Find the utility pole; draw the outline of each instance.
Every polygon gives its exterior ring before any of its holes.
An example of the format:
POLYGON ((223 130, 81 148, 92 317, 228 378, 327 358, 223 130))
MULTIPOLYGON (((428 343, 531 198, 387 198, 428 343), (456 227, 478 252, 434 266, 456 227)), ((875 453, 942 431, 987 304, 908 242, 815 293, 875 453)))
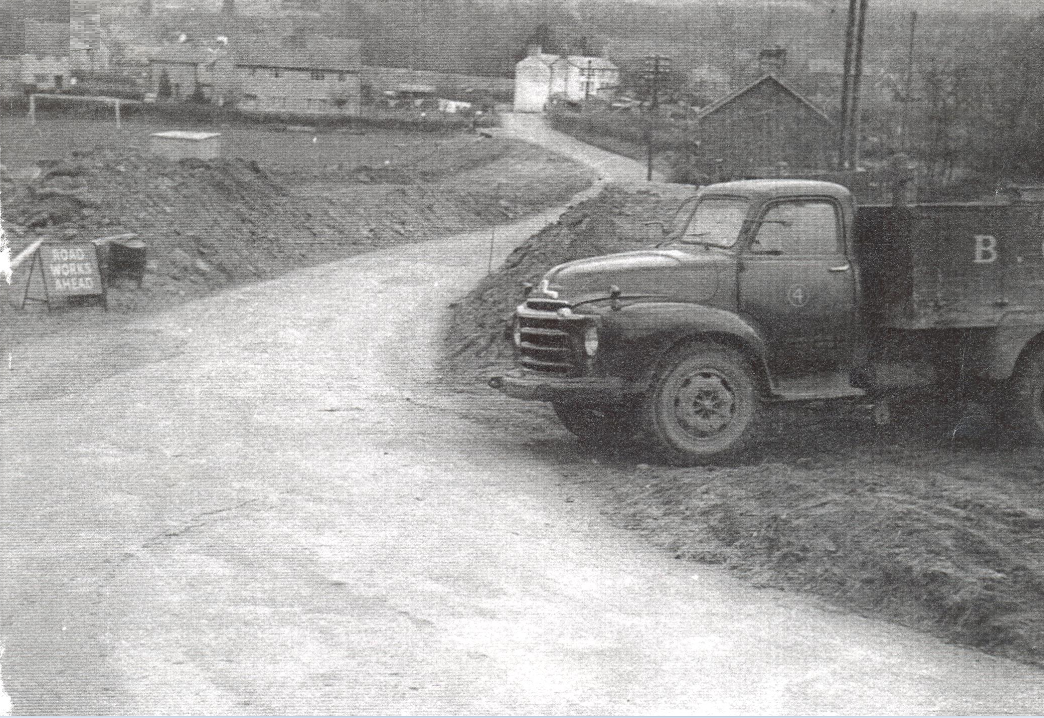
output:
POLYGON ((865 33, 865 24, 869 0, 850 0, 848 23, 846 29, 846 42, 841 103, 841 128, 839 146, 839 164, 841 169, 856 169, 859 155, 859 106, 862 71, 862 58, 865 33))
POLYGON ((900 148, 903 152, 908 152, 910 147, 909 137, 910 127, 910 105, 912 101, 913 76, 915 41, 915 33, 917 18, 917 11, 910 11, 910 24, 909 41, 903 105, 901 137, 900 148))
POLYGON ((584 86, 585 88, 584 95, 585 107, 590 95, 592 79, 592 60, 588 59, 584 86))
POLYGON ((858 26, 856 37, 855 55, 852 84, 852 99, 850 103, 850 110, 851 118, 849 134, 849 165, 852 170, 858 169, 860 150, 861 121, 860 112, 860 89, 862 77, 863 51, 866 18, 869 0, 860 0, 858 26))
POLYGON ((660 75, 670 73, 670 58, 659 55, 654 55, 647 58, 645 76, 650 85, 650 100, 646 128, 647 158, 647 181, 651 181, 653 173, 653 138, 654 134, 652 127, 655 111, 658 106, 658 98, 660 75))
POLYGON ((845 45, 843 61, 843 72, 840 105, 840 128, 838 140, 838 169, 845 169, 848 127, 850 85, 852 65, 852 59, 858 4, 859 0, 849 0, 849 8, 845 36, 845 45))

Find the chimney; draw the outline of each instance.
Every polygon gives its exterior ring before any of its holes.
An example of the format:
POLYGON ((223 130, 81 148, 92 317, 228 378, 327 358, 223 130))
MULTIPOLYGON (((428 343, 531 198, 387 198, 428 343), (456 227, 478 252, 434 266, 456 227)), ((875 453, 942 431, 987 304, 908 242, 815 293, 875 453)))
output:
POLYGON ((527 57, 539 57, 542 53, 542 46, 539 44, 530 44, 527 49, 527 57))
POLYGON ((786 66, 787 49, 777 46, 775 47, 762 49, 759 54, 758 62, 759 66, 759 74, 764 75, 769 74, 782 75, 786 66))

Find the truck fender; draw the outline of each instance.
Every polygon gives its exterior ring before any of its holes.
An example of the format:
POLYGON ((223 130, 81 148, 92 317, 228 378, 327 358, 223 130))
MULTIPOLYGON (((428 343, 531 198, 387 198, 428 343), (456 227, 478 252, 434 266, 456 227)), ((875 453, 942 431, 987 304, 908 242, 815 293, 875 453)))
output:
POLYGON ((647 386, 657 368, 668 352, 681 344, 701 338, 712 340, 738 349, 749 358, 762 391, 767 394, 771 392, 771 378, 768 367, 768 349, 764 336, 755 323, 731 311, 686 303, 662 302, 643 302, 623 307, 605 316, 613 325, 627 345, 640 348, 644 359, 644 369, 639 380, 647 386))
POLYGON ((996 380, 1005 380, 1011 377, 1019 358, 1029 346, 1038 344, 1044 340, 1044 314, 1035 313, 1031 315, 1023 314, 1006 317, 996 329, 990 343, 990 349, 984 358, 984 373, 988 378, 996 380))

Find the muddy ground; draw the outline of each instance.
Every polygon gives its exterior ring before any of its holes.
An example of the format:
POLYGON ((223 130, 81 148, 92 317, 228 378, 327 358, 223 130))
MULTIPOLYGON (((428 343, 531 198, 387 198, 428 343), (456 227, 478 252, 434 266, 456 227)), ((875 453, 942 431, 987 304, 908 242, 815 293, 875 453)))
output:
MULTIPOLYGON (((891 427, 875 429, 867 405, 851 403, 773 409, 759 442, 743 461, 729 466, 669 469, 639 449, 584 448, 585 461, 565 464, 564 471, 574 486, 604 503, 604 511, 629 528, 642 533, 678 559, 723 564, 758 584, 817 594, 846 609, 882 617, 995 653, 1038 664, 1044 662, 1044 449, 1014 444, 1000 429, 983 424, 975 440, 953 438, 964 407, 927 405, 906 408, 891 427)), ((500 268, 457 305, 446 336, 447 370, 460 378, 459 389, 475 394, 475 419, 508 432, 525 432, 547 453, 574 440, 560 428, 546 404, 507 401, 481 386, 483 378, 510 366, 511 348, 503 335, 504 323, 521 298, 520 283, 537 279, 547 268, 566 260, 649 245, 646 221, 672 210, 685 189, 616 186, 572 211, 517 249, 500 268)))

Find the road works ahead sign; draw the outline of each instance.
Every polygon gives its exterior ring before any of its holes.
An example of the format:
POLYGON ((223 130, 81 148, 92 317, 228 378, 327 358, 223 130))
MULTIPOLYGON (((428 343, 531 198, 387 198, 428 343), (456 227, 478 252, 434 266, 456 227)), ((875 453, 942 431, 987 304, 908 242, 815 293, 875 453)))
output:
POLYGON ((105 297, 105 290, 102 280, 96 246, 90 242, 42 243, 37 251, 29 270, 29 275, 23 300, 23 307, 26 301, 43 301, 49 304, 52 300, 80 296, 101 296, 104 303, 105 297), (30 289, 36 280, 37 264, 41 270, 44 298, 29 296, 30 289))
POLYGON ((70 296, 99 295, 103 294, 103 288, 96 249, 92 243, 64 243, 62 244, 42 244, 39 251, 48 294, 56 298, 70 296))

